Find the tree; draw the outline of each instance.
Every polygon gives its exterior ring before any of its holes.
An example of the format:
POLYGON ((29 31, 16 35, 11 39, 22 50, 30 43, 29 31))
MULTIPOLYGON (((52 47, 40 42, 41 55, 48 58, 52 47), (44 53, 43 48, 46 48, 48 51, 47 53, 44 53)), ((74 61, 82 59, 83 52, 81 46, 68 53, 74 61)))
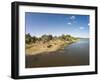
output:
POLYGON ((48 41, 52 40, 53 38, 53 36, 52 35, 48 35, 48 41))
POLYGON ((38 38, 34 36, 31 38, 31 42, 35 43, 38 39, 38 38))
POLYGON ((42 34, 41 39, 44 43, 49 41, 53 39, 53 36, 51 35, 43 35, 42 34))
POLYGON ((66 40, 66 35, 62 34, 60 37, 61 40, 66 40))
POLYGON ((30 33, 26 34, 25 35, 25 41, 26 43, 30 43, 31 41, 31 37, 30 33))
POLYGON ((73 39, 74 38, 70 35, 66 35, 66 40, 68 41, 72 41, 73 39))

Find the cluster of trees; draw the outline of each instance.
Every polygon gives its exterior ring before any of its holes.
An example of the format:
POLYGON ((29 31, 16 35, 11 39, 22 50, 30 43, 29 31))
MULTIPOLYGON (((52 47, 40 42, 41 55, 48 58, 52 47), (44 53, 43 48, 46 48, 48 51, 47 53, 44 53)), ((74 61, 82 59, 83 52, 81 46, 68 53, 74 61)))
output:
POLYGON ((70 35, 64 35, 64 34, 58 37, 62 40, 70 41, 78 39, 70 35))
POLYGON ((58 36, 46 35, 42 35, 41 37, 31 36, 29 32, 28 34, 25 34, 25 41, 27 44, 31 43, 35 43, 41 41, 44 43, 49 41, 52 40, 60 39, 66 41, 70 41, 78 39, 74 37, 73 37, 70 35, 64 35, 64 34, 60 36, 56 37, 58 36))

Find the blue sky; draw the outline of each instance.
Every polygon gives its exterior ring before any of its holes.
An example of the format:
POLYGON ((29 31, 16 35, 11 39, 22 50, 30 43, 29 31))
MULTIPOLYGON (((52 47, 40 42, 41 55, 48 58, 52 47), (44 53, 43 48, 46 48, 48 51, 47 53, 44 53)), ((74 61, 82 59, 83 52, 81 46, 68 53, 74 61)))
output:
POLYGON ((89 16, 87 15, 82 15, 66 14, 59 14, 43 13, 37 13, 29 12, 25 12, 25 23, 26 33, 30 33, 33 36, 38 36, 38 37, 44 34, 52 34, 54 36, 58 36, 64 34, 69 34, 73 36, 78 37, 88 38, 89 36, 89 16))

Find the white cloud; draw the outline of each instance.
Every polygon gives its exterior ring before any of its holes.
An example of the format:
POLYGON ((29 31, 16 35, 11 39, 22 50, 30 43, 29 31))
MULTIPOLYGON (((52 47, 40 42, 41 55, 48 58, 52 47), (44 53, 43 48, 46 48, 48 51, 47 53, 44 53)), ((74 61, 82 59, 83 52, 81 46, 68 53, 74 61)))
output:
POLYGON ((70 19, 73 20, 75 19, 75 16, 71 16, 70 19))
POLYGON ((75 20, 76 17, 74 16, 69 16, 71 17, 65 19, 68 19, 68 23, 67 24, 69 25, 77 23, 75 20))
POLYGON ((73 23, 69 22, 66 24, 70 25, 73 23))
POLYGON ((79 29, 83 30, 85 28, 83 27, 79 27, 79 29))
POLYGON ((90 26, 90 23, 88 23, 88 26, 90 26))

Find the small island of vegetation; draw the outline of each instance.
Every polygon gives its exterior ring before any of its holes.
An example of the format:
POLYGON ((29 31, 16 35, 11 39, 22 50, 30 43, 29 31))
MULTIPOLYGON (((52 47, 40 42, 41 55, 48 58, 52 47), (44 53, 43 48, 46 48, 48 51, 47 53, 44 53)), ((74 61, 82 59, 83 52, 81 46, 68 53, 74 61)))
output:
POLYGON ((70 35, 66 35, 64 34, 60 36, 59 36, 45 35, 47 34, 40 36, 42 37, 31 36, 29 32, 28 34, 25 35, 25 40, 26 48, 25 46, 26 51, 26 55, 32 55, 39 54, 45 52, 52 52, 56 51, 60 49, 62 49, 66 46, 70 44, 79 40, 79 38, 76 38, 70 35))

